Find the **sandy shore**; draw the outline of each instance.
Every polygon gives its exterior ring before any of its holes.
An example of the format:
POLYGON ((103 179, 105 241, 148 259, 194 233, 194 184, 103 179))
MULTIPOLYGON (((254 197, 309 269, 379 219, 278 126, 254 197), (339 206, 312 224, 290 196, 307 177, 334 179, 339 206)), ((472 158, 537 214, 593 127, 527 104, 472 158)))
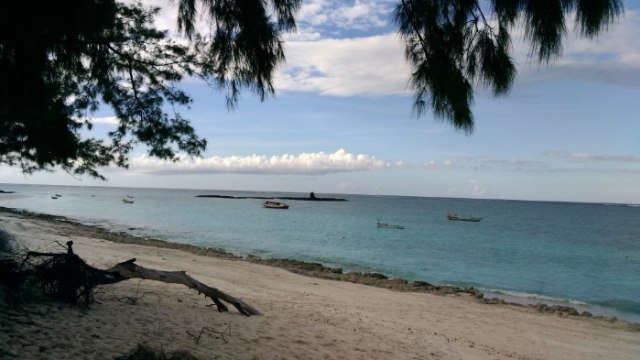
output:
POLYGON ((96 267, 106 268, 135 256, 139 265, 164 270, 182 270, 201 281, 243 299, 263 312, 264 316, 246 317, 232 310, 228 313, 219 313, 209 306, 210 300, 183 286, 147 281, 132 280, 102 288, 97 297, 98 303, 88 310, 52 303, 29 304, 18 310, 0 300, 0 358, 39 359, 108 359, 126 353, 140 343, 171 350, 187 350, 201 359, 636 359, 640 353, 640 326, 620 321, 542 313, 530 308, 500 304, 492 305, 482 303, 468 292, 445 295, 395 291, 388 289, 295 274, 284 269, 239 260, 220 252, 221 257, 196 254, 185 250, 126 243, 127 237, 60 221, 0 212, 0 228, 14 235, 19 242, 30 249, 44 251, 61 250, 60 245, 72 239, 76 253, 96 267), (112 242, 120 237, 124 243, 112 242))

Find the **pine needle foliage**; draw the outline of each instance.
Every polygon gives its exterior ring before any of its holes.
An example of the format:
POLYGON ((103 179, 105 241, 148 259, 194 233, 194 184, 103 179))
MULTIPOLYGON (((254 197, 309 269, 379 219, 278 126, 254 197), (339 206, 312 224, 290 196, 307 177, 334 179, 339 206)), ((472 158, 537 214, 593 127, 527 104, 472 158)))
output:
POLYGON ((202 0, 210 25, 210 33, 197 33, 194 24, 198 0, 181 0, 178 5, 179 23, 187 38, 178 38, 155 28, 154 20, 160 10, 137 3, 123 3, 112 0, 76 0, 72 1, 4 2, 0 6, 0 163, 20 166, 25 173, 60 167, 72 174, 103 178, 97 169, 111 165, 128 167, 128 155, 135 146, 144 145, 152 156, 164 159, 175 159, 178 152, 199 156, 206 147, 206 140, 198 137, 190 123, 176 109, 190 106, 191 97, 175 85, 187 77, 197 77, 226 92, 229 106, 234 106, 243 88, 255 93, 262 99, 273 94, 272 76, 276 66, 284 61, 281 33, 296 28, 292 13, 299 7, 300 0, 202 0), (88 117, 102 107, 111 108, 118 120, 118 127, 109 133, 108 140, 83 136, 93 125, 88 117))
POLYGON ((412 69, 410 84, 415 93, 414 110, 418 116, 424 115, 430 107, 435 116, 447 120, 456 128, 470 134, 474 128, 472 109, 474 85, 487 86, 495 96, 505 95, 511 87, 516 76, 516 68, 511 53, 511 32, 517 24, 524 27, 526 41, 530 44, 531 56, 541 63, 548 63, 561 55, 563 38, 567 31, 567 21, 573 14, 581 35, 592 39, 616 20, 623 11, 622 0, 401 0, 395 10, 394 19, 399 28, 399 34, 405 44, 405 55, 412 69))
MULTIPOLYGON (((295 14, 302 0, 174 0, 170 3, 177 14, 178 36, 157 29, 154 22, 160 9, 116 0, 71 0, 67 1, 0 2, 0 164, 19 165, 26 174, 59 167, 72 174, 103 178, 98 169, 108 166, 129 167, 129 153, 137 146, 145 146, 151 156, 177 161, 177 153, 199 156, 208 142, 198 136, 190 123, 178 110, 189 106, 192 98, 175 84, 186 78, 199 78, 226 94, 228 107, 236 107, 241 91, 249 91, 262 100, 274 94, 272 75, 285 58, 282 34, 296 29, 295 14), (87 136, 94 125, 89 118, 103 108, 111 108, 119 124, 104 138, 87 136), (198 19, 204 19, 208 26, 201 32, 198 19)), ((418 117, 430 112, 468 134, 475 128, 471 109, 475 86, 488 87, 496 97, 507 94, 516 76, 516 68, 512 56, 511 33, 516 26, 523 26, 533 59, 546 64, 560 56, 568 19, 574 17, 581 35, 592 39, 615 21, 623 11, 622 0, 399 0, 393 15, 412 70, 410 83, 415 95, 414 109, 418 117)))

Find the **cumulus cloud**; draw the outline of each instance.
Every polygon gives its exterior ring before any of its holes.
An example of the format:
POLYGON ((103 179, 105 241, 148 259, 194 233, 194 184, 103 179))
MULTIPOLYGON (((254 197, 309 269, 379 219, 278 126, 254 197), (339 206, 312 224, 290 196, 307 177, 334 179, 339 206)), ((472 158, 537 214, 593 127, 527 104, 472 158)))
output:
POLYGON ((394 0, 356 0, 352 1, 334 0, 306 0, 303 4, 296 18, 301 28, 305 28, 328 27, 342 29, 357 29, 362 30, 386 26, 390 18, 390 13, 396 1, 394 0))
MULTIPOLYGON (((375 96, 409 94, 408 84, 410 69, 404 58, 404 49, 391 22, 393 9, 398 0, 306 0, 296 16, 298 32, 285 35, 287 62, 278 71, 275 77, 275 85, 278 91, 301 91, 333 96, 375 96)), ((549 66, 540 66, 530 58, 528 44, 523 41, 524 32, 522 28, 513 29, 513 56, 518 65, 518 83, 544 82, 567 78, 629 86, 640 86, 640 10, 627 9, 624 15, 606 31, 594 39, 583 38, 573 25, 575 17, 570 17, 562 56, 549 66)), ((144 0, 144 4, 160 6, 162 10, 155 22, 160 28, 175 30, 177 6, 167 0, 144 0)), ((206 31, 209 27, 201 20, 198 24, 198 30, 206 31)))
POLYGON ((352 154, 343 149, 331 153, 318 152, 314 153, 301 153, 297 155, 284 154, 271 156, 263 155, 238 156, 198 158, 189 157, 173 162, 149 157, 144 154, 131 159, 131 170, 145 173, 162 174, 181 174, 224 173, 245 174, 318 175, 362 171, 393 167, 395 165, 366 154, 352 154))
POLYGON ((529 57, 530 51, 527 44, 522 40, 524 32, 521 28, 515 30, 513 34, 514 46, 514 58, 518 64, 519 82, 532 82, 547 81, 560 78, 569 78, 630 86, 640 86, 640 12, 635 10, 627 10, 621 18, 595 39, 586 38, 580 35, 577 27, 573 25, 575 21, 575 16, 570 17, 567 21, 568 25, 567 34, 563 42, 563 51, 561 57, 549 66, 540 66, 529 57))
MULTIPOLYGON (((354 25, 352 21, 342 18, 360 12, 340 10, 340 2, 315 0, 304 6, 298 19, 313 26, 309 33, 304 32, 287 39, 287 64, 281 68, 276 77, 276 87, 280 90, 317 92, 324 95, 341 96, 407 94, 410 69, 404 58, 404 49, 395 30, 378 35, 355 37, 346 37, 343 29, 354 25), (336 30, 335 36, 318 30, 320 25, 331 26, 336 30)), ((523 39, 524 33, 522 28, 513 29, 513 55, 518 67, 518 83, 523 83, 552 81, 556 79, 569 78, 630 86, 640 86, 640 11, 628 10, 622 18, 595 39, 581 37, 573 24, 574 16, 568 19, 568 33, 565 39, 562 56, 548 66, 540 65, 530 57, 530 51, 523 39)), ((381 14, 389 12, 390 4, 385 2, 375 11, 366 12, 370 17, 363 17, 383 19, 381 14)), ((348 2, 346 6, 354 6, 365 2, 348 2)), ((377 21, 368 21, 369 26, 373 28, 377 21)), ((386 23, 390 27, 390 17, 386 16, 386 23)))
POLYGON ((404 59, 404 54, 402 46, 396 34, 387 34, 375 36, 347 39, 324 39, 312 41, 288 41, 287 46, 287 64, 278 71, 276 78, 276 86, 279 90, 315 92, 326 95, 338 96, 407 94, 407 87, 409 68, 404 59))
POLYGON ((103 117, 94 117, 80 118, 76 118, 75 121, 79 122, 83 122, 87 121, 92 124, 94 125, 98 124, 109 125, 118 125, 119 121, 117 117, 115 116, 107 116, 103 117))

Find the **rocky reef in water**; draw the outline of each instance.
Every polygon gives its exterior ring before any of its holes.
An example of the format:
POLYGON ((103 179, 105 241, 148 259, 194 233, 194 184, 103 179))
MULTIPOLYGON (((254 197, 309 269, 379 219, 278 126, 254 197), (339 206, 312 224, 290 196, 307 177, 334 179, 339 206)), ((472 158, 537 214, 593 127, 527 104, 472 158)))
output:
POLYGON ((347 199, 341 198, 330 198, 316 197, 313 192, 306 197, 294 197, 280 196, 276 197, 270 196, 240 196, 218 195, 213 194, 211 195, 197 195, 194 197, 205 198, 233 199, 248 199, 271 200, 285 200, 308 201, 347 201, 347 199))

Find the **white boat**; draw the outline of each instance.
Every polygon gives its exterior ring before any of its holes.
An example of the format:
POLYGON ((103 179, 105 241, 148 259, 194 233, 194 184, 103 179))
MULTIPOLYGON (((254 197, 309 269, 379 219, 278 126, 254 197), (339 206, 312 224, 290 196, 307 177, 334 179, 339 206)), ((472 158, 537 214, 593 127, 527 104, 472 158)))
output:
POLYGON ((132 199, 127 198, 123 198, 122 201, 124 203, 129 204, 133 204, 134 202, 134 200, 132 199))
POLYGON ((263 202, 263 206, 264 208, 279 209, 288 209, 289 207, 289 205, 283 202, 273 201, 265 201, 263 202))

